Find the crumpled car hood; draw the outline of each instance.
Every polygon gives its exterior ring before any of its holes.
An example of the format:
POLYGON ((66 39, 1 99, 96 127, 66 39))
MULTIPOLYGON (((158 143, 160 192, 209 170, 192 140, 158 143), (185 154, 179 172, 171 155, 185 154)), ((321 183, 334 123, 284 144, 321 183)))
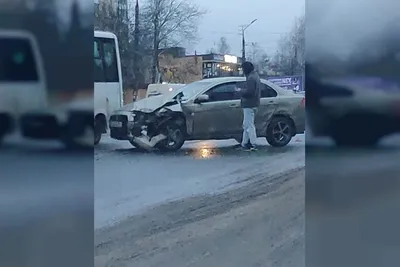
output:
POLYGON ((148 113, 153 111, 172 99, 171 97, 167 97, 164 95, 158 95, 160 96, 155 96, 147 98, 142 99, 132 103, 126 105, 122 107, 121 111, 140 111, 148 113))

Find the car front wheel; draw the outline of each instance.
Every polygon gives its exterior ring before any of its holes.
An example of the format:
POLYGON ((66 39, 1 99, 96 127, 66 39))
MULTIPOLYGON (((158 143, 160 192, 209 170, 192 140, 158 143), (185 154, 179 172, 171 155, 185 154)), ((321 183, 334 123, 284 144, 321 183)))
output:
POLYGON ((167 136, 167 138, 163 140, 159 143, 158 142, 157 147, 160 151, 167 152, 174 152, 179 150, 183 145, 186 139, 185 130, 182 124, 176 121, 168 124, 165 128, 163 132, 163 134, 167 136))
POLYGON ((267 128, 266 137, 267 142, 272 146, 277 147, 282 147, 287 145, 291 140, 295 129, 294 128, 293 124, 289 118, 285 117, 276 117, 272 119, 267 128))

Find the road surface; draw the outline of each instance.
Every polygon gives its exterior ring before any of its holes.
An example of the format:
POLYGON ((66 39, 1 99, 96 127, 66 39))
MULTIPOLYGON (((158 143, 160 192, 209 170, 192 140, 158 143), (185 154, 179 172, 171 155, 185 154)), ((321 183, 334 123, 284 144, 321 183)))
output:
POLYGON ((0 266, 56 266, 60 267, 83 266, 93 266, 93 248, 93 201, 94 197, 93 188, 93 153, 84 153, 66 152, 58 143, 50 142, 27 142, 17 138, 7 141, 0 149, 0 167, 1 171, 0 188, 0 235, 2 241, 0 245, 0 266))
POLYGON ((398 228, 400 221, 399 209, 400 203, 400 135, 395 135, 384 139, 378 147, 369 149, 335 149, 328 139, 317 139, 307 135, 306 162, 306 208, 307 228, 306 232, 307 244, 307 266, 312 267, 361 266, 368 267, 381 266, 396 267, 400 261, 400 255, 399 251, 400 235, 398 228))
POLYGON ((144 153, 135 149, 127 142, 120 142, 105 138, 95 150, 95 255, 95 266, 167 266, 196 266, 304 266, 304 136, 297 136, 287 147, 278 149, 268 146, 264 140, 260 138, 259 151, 253 153, 235 150, 236 142, 231 140, 221 141, 197 141, 189 142, 178 152, 173 154, 144 153))
POLYGON ((222 192, 239 187, 258 179, 264 179, 263 176, 272 176, 288 170, 304 166, 304 136, 297 136, 289 146, 282 148, 274 148, 267 145, 265 139, 259 139, 260 144, 258 152, 251 153, 244 151, 238 151, 233 147, 237 144, 234 140, 218 141, 197 141, 189 142, 178 152, 174 154, 143 153, 134 148, 126 141, 116 141, 105 137, 95 151, 95 224, 96 228, 104 227, 163 203, 170 201, 201 194, 209 194, 222 192))

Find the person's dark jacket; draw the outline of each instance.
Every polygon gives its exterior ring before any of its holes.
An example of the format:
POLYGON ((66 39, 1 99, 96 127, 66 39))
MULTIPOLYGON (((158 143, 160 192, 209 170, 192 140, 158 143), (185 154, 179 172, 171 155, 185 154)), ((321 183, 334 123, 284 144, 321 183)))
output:
POLYGON ((260 105, 261 89, 261 85, 260 78, 258 74, 254 69, 254 67, 252 63, 248 62, 244 62, 242 66, 244 74, 246 75, 246 81, 245 88, 242 88, 241 93, 241 107, 244 108, 255 108, 259 106, 260 105))

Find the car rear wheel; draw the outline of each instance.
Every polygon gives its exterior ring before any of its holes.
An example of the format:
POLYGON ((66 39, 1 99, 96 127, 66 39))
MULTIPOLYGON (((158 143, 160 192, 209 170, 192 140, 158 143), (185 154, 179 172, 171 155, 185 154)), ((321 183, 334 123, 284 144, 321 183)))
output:
POLYGON ((365 131, 361 131, 357 129, 350 129, 346 130, 340 127, 337 128, 341 130, 339 130, 334 132, 331 136, 337 146, 342 147, 370 147, 374 146, 378 143, 380 139, 380 135, 371 132, 365 131))
POLYGON ((170 123, 166 126, 164 132, 162 133, 168 137, 157 144, 157 148, 161 151, 166 152, 174 152, 179 150, 183 145, 186 139, 185 130, 182 123, 181 123, 177 121, 170 123))
POLYGON ((295 130, 292 122, 289 118, 281 116, 279 117, 272 118, 272 119, 267 128, 266 137, 267 142, 272 146, 277 147, 282 147, 287 145, 291 140, 293 136, 294 130, 295 130))
POLYGON ((0 147, 2 145, 4 138, 5 134, 1 132, 1 129, 0 132, 0 147))
POLYGON ((0 114, 0 145, 1 145, 6 135, 13 127, 13 122, 9 116, 4 114, 0 114))
POLYGON ((384 118, 380 118, 376 116, 372 115, 368 116, 364 115, 349 115, 335 122, 332 128, 332 132, 331 137, 333 139, 337 146, 344 147, 368 147, 375 146, 384 135, 385 129, 384 131, 385 122, 384 118), (372 129, 371 125, 376 125, 372 129))
POLYGON ((68 131, 64 131, 64 132, 61 137, 61 140, 67 150, 89 150, 93 149, 93 138, 95 134, 94 133, 94 127, 93 122, 92 120, 92 124, 88 123, 84 126, 84 131, 82 135, 83 136, 75 136, 68 133, 68 131))
POLYGON ((363 135, 361 139, 361 135, 357 136, 333 135, 332 137, 335 143, 338 147, 370 147, 374 146, 378 143, 379 139, 378 137, 374 136, 367 136, 363 135))

